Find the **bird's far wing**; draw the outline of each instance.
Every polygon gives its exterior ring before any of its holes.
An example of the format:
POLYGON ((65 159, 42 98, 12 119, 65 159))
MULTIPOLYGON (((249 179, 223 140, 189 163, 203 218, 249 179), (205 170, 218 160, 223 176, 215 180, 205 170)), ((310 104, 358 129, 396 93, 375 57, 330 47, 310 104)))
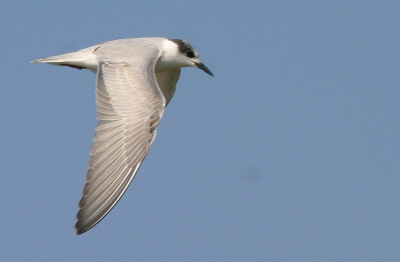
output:
POLYGON ((99 121, 97 125, 91 152, 83 195, 79 203, 80 210, 77 215, 77 222, 75 226, 78 235, 90 229, 106 216, 116 204, 128 187, 148 152, 155 138, 157 126, 163 114, 165 104, 165 100, 157 84, 154 74, 154 67, 160 55, 158 49, 146 49, 145 59, 138 54, 136 59, 128 59, 128 62, 113 62, 100 60, 97 78, 96 97, 97 117, 99 121))

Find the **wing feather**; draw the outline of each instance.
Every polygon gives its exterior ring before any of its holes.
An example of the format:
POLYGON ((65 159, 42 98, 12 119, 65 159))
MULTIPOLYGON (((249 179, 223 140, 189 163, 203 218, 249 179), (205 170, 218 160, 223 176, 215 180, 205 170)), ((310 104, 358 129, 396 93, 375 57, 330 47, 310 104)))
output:
POLYGON ((97 125, 92 147, 83 195, 79 203, 80 210, 77 215, 77 222, 75 226, 78 234, 84 233, 98 223, 115 205, 121 197, 131 182, 154 141, 157 126, 162 117, 165 105, 165 100, 155 79, 154 68, 160 54, 157 48, 147 48, 145 56, 153 59, 143 59, 143 54, 133 52, 130 57, 126 58, 122 61, 108 61, 106 56, 102 57, 103 53, 107 53, 107 47, 105 47, 102 54, 102 48, 99 48, 98 56, 100 61, 97 76, 96 97, 97 117, 99 121, 97 125))

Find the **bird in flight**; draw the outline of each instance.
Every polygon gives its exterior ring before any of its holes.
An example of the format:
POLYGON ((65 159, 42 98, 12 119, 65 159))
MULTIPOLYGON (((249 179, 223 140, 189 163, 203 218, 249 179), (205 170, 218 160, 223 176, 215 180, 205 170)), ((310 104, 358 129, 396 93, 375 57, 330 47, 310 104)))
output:
POLYGON ((96 127, 91 149, 83 195, 80 201, 75 228, 78 235, 88 231, 103 219, 117 203, 127 189, 147 154, 156 136, 157 128, 166 106, 170 101, 175 91, 180 74, 181 67, 197 67, 213 77, 212 72, 201 62, 198 52, 185 40, 153 37, 148 38, 137 38, 123 39, 106 42, 74 52, 35 60, 31 63, 45 63, 60 66, 66 66, 78 69, 88 69, 96 74, 96 103, 98 123, 96 127))

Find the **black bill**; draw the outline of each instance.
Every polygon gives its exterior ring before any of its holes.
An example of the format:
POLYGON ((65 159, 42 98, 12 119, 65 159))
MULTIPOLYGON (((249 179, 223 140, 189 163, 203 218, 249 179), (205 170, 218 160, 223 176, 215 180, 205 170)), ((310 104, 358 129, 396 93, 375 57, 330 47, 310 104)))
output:
POLYGON ((195 67, 196 67, 202 70, 208 74, 212 76, 214 76, 212 72, 202 63, 195 63, 195 67))

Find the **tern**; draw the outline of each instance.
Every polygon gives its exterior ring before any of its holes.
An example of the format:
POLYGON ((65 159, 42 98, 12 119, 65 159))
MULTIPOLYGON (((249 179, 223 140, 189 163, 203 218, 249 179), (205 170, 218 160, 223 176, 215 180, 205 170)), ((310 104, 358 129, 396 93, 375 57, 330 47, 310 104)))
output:
POLYGON ((154 37, 148 38, 132 38, 109 41, 74 52, 35 60, 31 63, 44 63, 60 66, 66 66, 78 69, 87 69, 96 74, 96 105, 98 122, 96 127, 90 154, 85 184, 79 206, 75 228, 78 235, 90 230, 105 217, 117 203, 127 189, 142 163, 155 139, 158 125, 163 115, 164 109, 173 97, 182 67, 197 67, 213 77, 212 72, 201 62, 198 52, 185 40, 154 37))

